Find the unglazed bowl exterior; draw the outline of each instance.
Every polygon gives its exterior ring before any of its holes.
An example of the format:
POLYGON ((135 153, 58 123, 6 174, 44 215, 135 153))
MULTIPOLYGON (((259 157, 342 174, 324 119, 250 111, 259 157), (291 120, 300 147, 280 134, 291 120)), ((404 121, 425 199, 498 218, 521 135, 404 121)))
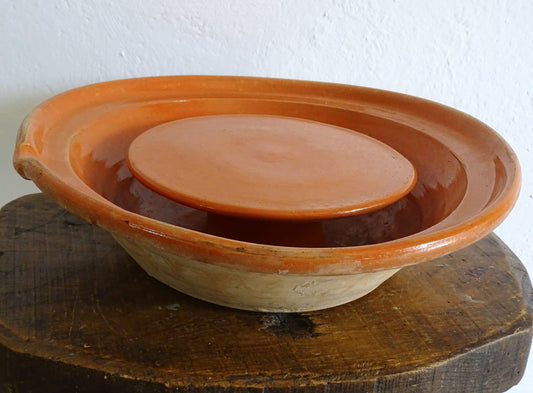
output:
POLYGON ((249 310, 279 312, 311 311, 339 305, 367 294, 404 266, 431 260, 471 244, 492 231, 507 215, 517 199, 520 187, 520 169, 515 153, 499 135, 483 123, 463 113, 436 103, 406 95, 361 87, 315 82, 261 78, 208 76, 177 76, 121 80, 82 87, 54 97, 37 107, 24 121, 19 131, 14 158, 14 166, 22 176, 35 182, 40 189, 70 211, 110 232, 148 274, 182 292, 220 305, 249 310), (189 117, 226 114, 262 114, 306 119, 351 129, 387 144, 410 161, 416 170, 417 183, 408 195, 383 209, 360 216, 319 222, 321 237, 310 246, 279 243, 284 231, 299 232, 294 223, 277 226, 269 222, 259 223, 260 232, 232 223, 233 232, 219 230, 206 213, 171 201, 147 188, 130 173, 126 160, 126 152, 132 141, 146 130, 161 124, 189 117))

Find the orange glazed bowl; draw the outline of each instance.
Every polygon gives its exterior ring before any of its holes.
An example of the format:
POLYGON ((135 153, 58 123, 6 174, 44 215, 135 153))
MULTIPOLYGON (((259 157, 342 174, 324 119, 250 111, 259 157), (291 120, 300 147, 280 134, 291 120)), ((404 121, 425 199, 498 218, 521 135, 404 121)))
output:
MULTIPOLYGON (((343 304, 367 294, 404 266, 431 260, 469 245, 491 232, 507 215, 517 199, 520 187, 520 168, 515 154, 499 135, 483 123, 454 109, 415 97, 368 88, 326 83, 261 78, 206 76, 179 76, 132 79, 96 84, 69 91, 44 102, 25 119, 19 131, 13 163, 20 175, 35 182, 41 190, 71 212, 108 231, 148 274, 182 292, 213 303, 241 309, 275 312, 311 311, 343 304), (371 211, 339 217, 322 217, 304 222, 287 219, 272 220, 217 216, 196 206, 185 205, 154 191, 132 174, 127 159, 129 147, 137 137, 156 126, 186 118, 221 115, 263 115, 304 120, 347 129, 373 139, 406 159, 414 169, 416 184, 394 201, 371 211)), ((185 163, 178 171, 191 171, 185 163)), ((354 184, 354 197, 360 192, 354 184)))

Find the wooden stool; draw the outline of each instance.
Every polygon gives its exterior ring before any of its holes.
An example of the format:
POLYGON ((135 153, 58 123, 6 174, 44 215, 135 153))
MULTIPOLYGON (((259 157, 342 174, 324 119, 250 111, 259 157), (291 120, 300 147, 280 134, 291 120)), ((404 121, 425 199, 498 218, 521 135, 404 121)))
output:
POLYGON ((532 337, 531 287, 526 271, 520 262, 494 234, 467 248, 437 260, 403 269, 369 295, 346 305, 322 311, 297 314, 265 314, 233 310, 202 302, 181 294, 147 276, 107 233, 71 215, 39 193, 24 197, 4 206, 0 216, 0 392, 176 392, 242 392, 246 391, 307 392, 503 392, 518 382, 524 371, 532 337))

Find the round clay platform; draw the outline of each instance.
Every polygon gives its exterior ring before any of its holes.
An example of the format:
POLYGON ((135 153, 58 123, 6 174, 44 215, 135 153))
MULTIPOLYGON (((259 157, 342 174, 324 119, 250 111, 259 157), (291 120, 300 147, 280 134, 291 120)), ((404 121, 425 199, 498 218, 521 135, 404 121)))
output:
POLYGON ((128 151, 128 165, 136 178, 153 190, 175 201, 206 211, 223 215, 272 220, 318 220, 367 213, 391 204, 407 194, 416 183, 416 173, 412 164, 397 151, 383 143, 366 135, 333 125, 295 118, 263 115, 220 115, 188 118, 162 124, 143 133, 132 142, 128 151))

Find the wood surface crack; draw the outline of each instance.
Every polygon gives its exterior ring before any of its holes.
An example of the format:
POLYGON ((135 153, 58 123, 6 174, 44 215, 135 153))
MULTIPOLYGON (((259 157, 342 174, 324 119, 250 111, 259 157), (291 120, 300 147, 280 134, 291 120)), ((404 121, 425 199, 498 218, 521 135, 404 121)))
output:
POLYGON ((32 226, 28 228, 21 228, 15 227, 13 231, 13 233, 14 237, 18 237, 20 235, 24 233, 31 232, 33 232, 39 229, 43 228, 47 225, 56 221, 58 217, 68 214, 68 212, 64 210, 61 210, 50 217, 43 222, 32 226))
POLYGON ((75 296, 74 301, 72 308, 71 315, 71 321, 70 323, 68 335, 69 339, 71 339, 73 329, 75 321, 76 308, 78 303, 79 297, 77 296, 75 296))

